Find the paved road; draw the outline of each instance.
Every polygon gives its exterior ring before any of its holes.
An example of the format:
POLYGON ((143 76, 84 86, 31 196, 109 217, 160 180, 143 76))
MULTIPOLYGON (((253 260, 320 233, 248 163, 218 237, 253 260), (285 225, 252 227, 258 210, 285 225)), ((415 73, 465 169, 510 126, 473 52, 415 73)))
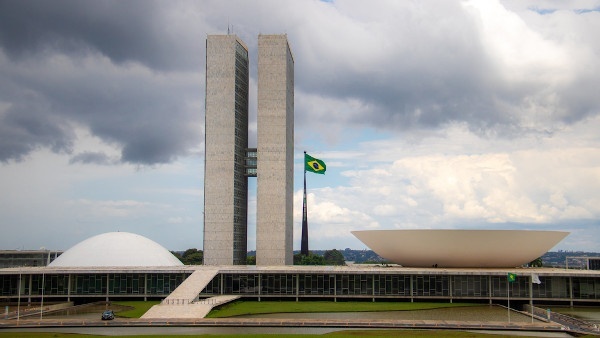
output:
POLYGON ((304 327, 339 328, 449 328, 469 329, 514 330, 561 331, 561 326, 553 323, 545 323, 541 322, 531 323, 522 322, 464 321, 440 320, 405 320, 383 319, 326 319, 296 318, 292 319, 270 318, 208 318, 192 320, 168 320, 116 319, 111 321, 68 319, 61 320, 49 319, 30 319, 17 321, 13 320, 0 321, 0 328, 65 327, 157 327, 171 326, 192 327, 304 327))
MULTIPOLYGON (((345 329, 333 328, 280 328, 264 327, 266 328, 253 327, 249 328, 245 327, 77 327, 75 328, 30 328, 25 331, 21 329, 5 329, 0 332, 45 332, 66 333, 93 334, 111 336, 144 335, 214 335, 231 334, 235 335, 250 334, 314 334, 321 335, 333 332, 345 331, 345 329)), ((525 331, 504 331, 470 330, 468 331, 489 334, 493 333, 514 336, 544 337, 553 338, 572 338, 572 336, 565 332, 547 332, 525 331)), ((371 330, 379 330, 375 329, 361 328, 360 331, 371 330)))

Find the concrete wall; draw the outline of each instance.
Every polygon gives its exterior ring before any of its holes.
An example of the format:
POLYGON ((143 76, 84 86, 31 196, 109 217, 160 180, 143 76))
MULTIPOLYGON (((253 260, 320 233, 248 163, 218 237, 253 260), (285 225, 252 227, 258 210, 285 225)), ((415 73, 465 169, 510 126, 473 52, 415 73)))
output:
POLYGON ((293 175, 294 131, 294 61, 286 35, 260 35, 258 39, 258 134, 257 147, 258 151, 257 170, 257 233, 256 253, 257 265, 293 265, 293 175))
POLYGON ((247 242, 247 179, 244 175, 244 162, 245 150, 248 145, 248 58, 246 45, 234 35, 214 35, 208 37, 206 43, 206 91, 205 114, 205 157, 204 190, 204 265, 215 265, 246 264, 247 242), (236 99, 238 104, 236 109, 236 99))

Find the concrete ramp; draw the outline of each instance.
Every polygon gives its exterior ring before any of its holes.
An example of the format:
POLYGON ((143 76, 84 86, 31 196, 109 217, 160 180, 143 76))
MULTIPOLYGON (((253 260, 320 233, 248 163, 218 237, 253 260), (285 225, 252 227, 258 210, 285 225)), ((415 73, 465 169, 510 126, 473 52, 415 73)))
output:
POLYGON ((154 306, 141 317, 143 319, 198 319, 203 318, 211 311, 213 307, 232 301, 239 298, 239 296, 217 296, 187 304, 176 305, 170 304, 162 304, 154 306))
POLYGON ((187 278, 167 297, 161 302, 164 304, 181 304, 193 302, 197 300, 200 293, 206 286, 217 274, 219 270, 196 270, 187 278))
POLYGON ((220 296, 212 297, 207 299, 199 300, 199 294, 206 286, 217 274, 219 270, 196 270, 176 289, 158 305, 154 306, 141 317, 144 319, 174 319, 178 318, 185 319, 204 318, 210 311, 214 307, 231 301, 240 297, 238 296, 220 296))

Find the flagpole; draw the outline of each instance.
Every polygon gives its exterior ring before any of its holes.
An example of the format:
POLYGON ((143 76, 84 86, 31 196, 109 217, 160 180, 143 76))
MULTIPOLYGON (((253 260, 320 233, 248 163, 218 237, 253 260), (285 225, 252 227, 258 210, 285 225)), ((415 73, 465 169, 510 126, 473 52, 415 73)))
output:
POLYGON ((529 293, 530 299, 531 317, 531 321, 533 324, 534 320, 534 316, 533 301, 533 274, 531 274, 530 278, 529 293))
POLYGON ((40 312, 40 319, 44 318, 43 317, 43 301, 44 293, 45 277, 45 273, 43 273, 42 276, 42 282, 41 295, 40 312))
POLYGON ((308 234, 307 204, 306 174, 308 171, 319 174, 325 174, 326 166, 324 162, 309 155, 304 150, 304 181, 303 204, 303 212, 302 231, 301 246, 301 250, 300 254, 307 256, 309 255, 308 234))
POLYGON ((510 282, 507 282, 507 291, 508 307, 507 305, 508 313, 508 321, 510 324, 510 282))
POLYGON ((17 325, 19 324, 20 314, 21 292, 21 280, 22 278, 21 267, 19 267, 19 271, 18 290, 18 297, 17 316, 17 325))
POLYGON ((301 242, 301 255, 308 256, 309 252, 308 245, 308 230, 307 209, 307 205, 306 182, 306 151, 304 151, 304 179, 303 202, 303 212, 301 242))
POLYGON ((511 278, 511 273, 509 273, 507 277, 507 307, 508 321, 510 324, 510 296, 511 282, 512 282, 511 278))

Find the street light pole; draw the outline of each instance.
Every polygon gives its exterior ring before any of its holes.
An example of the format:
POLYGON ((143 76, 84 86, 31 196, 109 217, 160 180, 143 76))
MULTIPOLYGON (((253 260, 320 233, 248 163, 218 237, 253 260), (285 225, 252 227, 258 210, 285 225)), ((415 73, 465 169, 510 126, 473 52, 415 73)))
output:
POLYGON ((20 315, 20 304, 21 286, 21 280, 22 276, 21 272, 21 268, 19 268, 19 272, 18 287, 18 298, 17 315, 17 324, 19 323, 20 315))
POLYGON ((42 276, 42 282, 41 295, 40 312, 40 321, 43 317, 43 299, 44 295, 45 277, 45 273, 43 273, 42 276))

